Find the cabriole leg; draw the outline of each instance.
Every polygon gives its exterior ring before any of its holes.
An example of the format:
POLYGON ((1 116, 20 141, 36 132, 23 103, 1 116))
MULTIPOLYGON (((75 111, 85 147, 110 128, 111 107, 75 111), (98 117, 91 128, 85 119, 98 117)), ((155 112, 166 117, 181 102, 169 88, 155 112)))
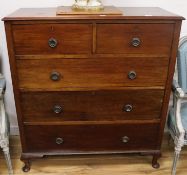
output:
POLYGON ((161 154, 159 153, 157 153, 153 155, 152 163, 152 167, 156 169, 158 169, 160 167, 160 163, 159 165, 158 160, 161 156, 161 154))
POLYGON ((30 170, 31 163, 29 159, 22 159, 21 157, 21 161, 24 162, 24 166, 22 168, 23 172, 29 172, 30 170))
POLYGON ((35 159, 39 159, 44 157, 44 155, 43 154, 39 154, 38 152, 38 154, 28 153, 22 153, 20 160, 24 163, 24 167, 23 165, 22 170, 25 172, 29 172, 31 167, 31 161, 35 159))

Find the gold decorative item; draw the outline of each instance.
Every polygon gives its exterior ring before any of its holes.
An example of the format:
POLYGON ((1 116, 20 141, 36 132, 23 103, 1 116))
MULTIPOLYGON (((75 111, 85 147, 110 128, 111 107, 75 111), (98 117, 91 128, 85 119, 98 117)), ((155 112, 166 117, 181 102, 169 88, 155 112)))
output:
POLYGON ((75 2, 72 7, 74 11, 75 10, 96 10, 94 11, 102 10, 104 9, 104 5, 103 7, 101 0, 75 0, 75 2))

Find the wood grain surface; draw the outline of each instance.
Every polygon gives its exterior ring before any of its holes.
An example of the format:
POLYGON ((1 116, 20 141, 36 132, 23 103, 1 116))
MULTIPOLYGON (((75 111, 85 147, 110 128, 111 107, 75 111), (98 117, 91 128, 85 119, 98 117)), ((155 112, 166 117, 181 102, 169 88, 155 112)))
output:
POLYGON ((145 54, 152 54, 159 55, 164 54, 168 56, 170 55, 170 50, 173 37, 173 33, 174 25, 172 24, 140 24, 136 23, 134 24, 98 24, 97 27, 97 48, 96 52, 99 53, 124 53, 145 54), (140 40, 140 45, 136 47, 133 46, 131 42, 132 42, 133 38, 139 38, 140 40))
POLYGON ((75 54, 82 53, 91 53, 92 45, 92 25, 90 24, 40 24, 36 24, 34 25, 13 25, 13 35, 15 46, 15 53, 19 55, 24 55, 24 54, 28 55, 41 54, 66 54, 71 53, 75 54), (50 47, 48 43, 51 38, 56 40, 57 42, 57 46, 53 48, 50 47))
POLYGON ((77 89, 83 87, 88 89, 93 87, 100 88, 111 87, 109 88, 124 87, 133 87, 160 86, 164 87, 167 76, 169 58, 143 58, 145 57, 134 58, 130 58, 115 58, 85 59, 65 59, 27 60, 17 60, 18 75, 19 83, 19 88, 23 89, 48 90, 63 90, 63 88, 70 88, 77 89), (61 77, 60 81, 51 81, 50 76, 53 71, 60 73, 61 77), (135 71, 137 76, 136 79, 132 80, 128 78, 129 71, 135 71))
POLYGON ((99 10, 88 10, 72 9, 72 7, 70 6, 60 6, 56 8, 58 9, 57 10, 56 14, 59 15, 122 15, 123 13, 120 9, 114 6, 105 6, 103 9, 99 10))
MULTIPOLYGON (((40 159, 33 161, 32 168, 28 174, 37 175, 44 175, 48 174, 53 175, 98 175, 106 175, 110 174, 121 175, 145 175, 149 174, 160 175, 170 175, 171 173, 172 159, 173 161, 174 146, 172 141, 168 146, 168 134, 166 134, 163 141, 162 148, 162 156, 159 160, 161 167, 160 169, 154 169, 150 166, 151 158, 150 156, 142 156, 130 154, 116 155, 99 155, 77 156, 53 156, 47 157, 43 159, 40 159)), ((10 143, 10 147, 11 157, 13 165, 14 174, 17 175, 26 175, 21 169, 23 164, 20 160, 21 148, 20 141, 18 136, 11 136, 10 143)), ((177 166, 177 175, 186 175, 187 167, 186 163, 187 161, 187 147, 183 147, 180 155, 180 159, 177 166)), ((0 174, 7 175, 7 170, 4 157, 1 150, 0 155, 0 174)))
POLYGON ((27 125, 25 127, 25 136, 27 143, 25 150, 27 152, 40 153, 44 153, 63 154, 75 154, 83 152, 83 153, 106 152, 106 153, 124 151, 142 152, 144 151, 155 150, 157 145, 158 133, 159 125, 154 123, 150 124, 137 124, 106 124, 74 125, 27 125), (63 143, 59 144, 55 143, 57 138, 63 139, 63 143), (125 144, 123 141, 123 137, 128 137, 129 140, 125 144))
POLYGON ((164 20, 171 20, 184 20, 184 17, 175 14, 162 9, 158 7, 122 7, 118 8, 123 12, 123 15, 104 15, 106 16, 100 15, 81 15, 83 16, 77 15, 56 15, 56 10, 57 10, 56 6, 51 8, 34 8, 36 9, 30 8, 25 8, 19 9, 13 13, 3 19, 4 21, 15 20, 13 21, 26 20, 30 20, 34 21, 43 20, 56 20, 56 21, 60 20, 85 19, 90 20, 90 18, 95 19, 125 19, 150 20, 164 20))
POLYGON ((86 153, 114 153, 118 152, 133 153, 145 153, 153 156, 152 165, 155 169, 159 167, 157 160, 160 156, 160 150, 171 88, 172 78, 174 70, 181 23, 184 18, 158 8, 121 8, 125 14, 116 16, 78 15, 66 15, 56 16, 56 8, 47 8, 45 9, 22 9, 3 19, 5 23, 11 71, 22 146, 21 160, 26 164, 24 171, 28 171, 30 167, 30 161, 37 158, 41 158, 46 155, 59 155, 66 151, 70 154, 86 153), (60 96, 63 97, 58 102, 72 118, 63 121, 55 116, 55 120, 44 120, 45 115, 53 117, 49 111, 56 103, 60 96), (134 114, 126 115, 126 120, 122 119, 123 115, 121 108, 128 103, 133 103, 134 114), (63 137, 65 143, 59 145, 55 144, 57 137, 63 137), (131 139, 124 145, 122 141, 124 135, 131 139), (133 79, 129 77, 130 73, 137 76, 133 79), (113 93, 106 93, 111 89, 113 93), (89 117, 85 121, 82 117, 89 117), (55 76, 59 81, 54 81, 55 76), (128 95, 122 93, 128 91, 128 95))
POLYGON ((21 105, 23 113, 23 122, 48 122, 79 121, 104 121, 127 120, 131 120, 135 119, 139 120, 159 118, 161 110, 162 105, 162 101, 164 94, 163 90, 117 90, 113 91, 88 91, 78 92, 80 91, 72 92, 21 92, 21 105), (60 106, 63 110, 59 113, 54 113, 54 106, 60 106), (128 112, 125 111, 125 106, 130 105, 132 106, 132 111, 128 112))

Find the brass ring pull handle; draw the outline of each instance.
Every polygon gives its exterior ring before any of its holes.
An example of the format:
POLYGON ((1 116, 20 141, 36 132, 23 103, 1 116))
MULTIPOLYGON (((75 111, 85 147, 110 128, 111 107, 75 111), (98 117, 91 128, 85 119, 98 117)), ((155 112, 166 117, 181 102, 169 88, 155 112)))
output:
POLYGON ((56 144, 60 145, 61 144, 64 142, 63 138, 59 138, 61 137, 57 138, 56 139, 56 144))
POLYGON ((132 46, 136 47, 140 46, 141 42, 142 41, 138 38, 136 37, 134 38, 133 38, 131 42, 132 46))
POLYGON ((124 136, 122 138, 122 142, 124 143, 128 143, 130 139, 128 138, 130 137, 124 136))
POLYGON ((130 71, 128 74, 128 78, 132 80, 136 79, 137 75, 135 71, 130 71))
POLYGON ((129 104, 128 104, 124 106, 123 109, 124 112, 131 112, 133 110, 133 106, 129 104))
POLYGON ((51 48, 55 48, 56 47, 58 43, 56 39, 52 38, 51 37, 48 41, 48 43, 51 48))
POLYGON ((57 114, 61 114, 59 113, 63 112, 63 108, 59 105, 55 105, 53 108, 53 112, 57 114))
POLYGON ((59 81, 61 78, 61 74, 59 72, 53 71, 52 73, 51 71, 50 79, 53 81, 59 81))

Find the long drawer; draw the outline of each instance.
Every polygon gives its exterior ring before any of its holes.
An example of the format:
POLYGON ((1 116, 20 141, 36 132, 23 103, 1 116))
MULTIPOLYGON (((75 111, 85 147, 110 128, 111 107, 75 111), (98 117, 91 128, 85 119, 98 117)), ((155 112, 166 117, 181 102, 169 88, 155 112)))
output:
POLYGON ((24 134, 27 141, 25 151, 30 152, 58 152, 71 153, 75 152, 76 153, 83 152, 85 153, 90 151, 92 152, 105 151, 103 152, 112 151, 136 151, 151 150, 156 149, 156 146, 158 137, 159 125, 157 124, 109 124, 101 125, 51 125, 47 126, 43 125, 28 125, 24 127, 24 134))
POLYGON ((22 92, 20 101, 24 118, 23 121, 28 122, 42 122, 75 121, 104 121, 129 120, 138 119, 136 120, 153 119, 158 119, 160 115, 164 91, 160 90, 117 90, 115 91, 89 91, 61 92, 22 92))
POLYGON ((97 27, 97 53, 112 53, 141 54, 153 54, 160 55, 164 54, 169 56, 170 54, 171 45, 173 38, 174 24, 98 24, 97 27))
POLYGON ((32 55, 37 54, 41 55, 42 54, 66 54, 91 53, 92 45, 92 24, 30 24, 32 25, 26 24, 28 25, 14 25, 12 26, 13 30, 13 37, 15 48, 15 53, 18 55, 32 55))
POLYGON ((100 88, 125 87, 123 86, 129 87, 138 86, 136 87, 155 86, 160 86, 164 87, 167 77, 168 66, 169 58, 154 58, 134 57, 132 58, 115 58, 79 59, 65 59, 25 60, 17 60, 17 64, 19 85, 20 88, 32 89, 53 90, 62 90, 68 88, 74 88, 74 89, 82 87, 87 88, 100 88))

